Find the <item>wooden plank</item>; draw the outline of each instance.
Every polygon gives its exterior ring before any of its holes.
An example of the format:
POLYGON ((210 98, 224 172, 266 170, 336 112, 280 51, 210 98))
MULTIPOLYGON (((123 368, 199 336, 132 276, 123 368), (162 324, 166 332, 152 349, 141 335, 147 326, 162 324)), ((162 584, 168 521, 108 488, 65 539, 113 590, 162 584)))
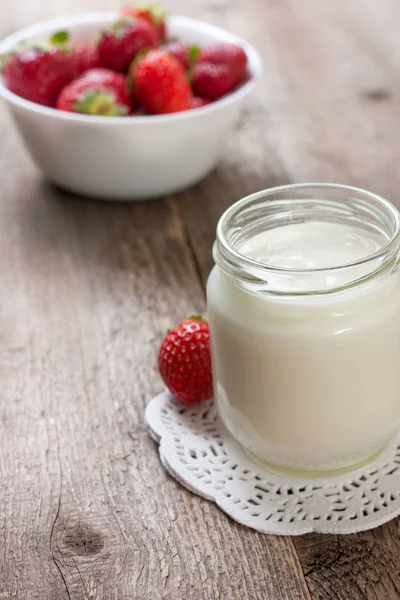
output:
MULTIPOLYGON (((1 178, 0 227, 0 390, 0 533, 0 598, 56 600, 237 599, 301 600, 310 598, 291 539, 260 536, 231 522, 213 505, 189 493, 165 474, 143 422, 144 405, 161 387, 155 368, 156 347, 164 331, 183 316, 204 310, 204 297, 176 202, 172 200, 133 205, 113 205, 81 200, 60 192, 44 183, 24 152, 7 115, 0 115, 0 174, 1 178)), ((28 3, 18 0, 0 10, 1 31, 6 32, 47 16, 110 6, 105 0, 63 0, 28 3)), ((209 13, 206 0, 192 7, 195 14, 209 13)), ((183 8, 184 2, 170 3, 172 10, 183 8)))
MULTIPOLYGON (((210 250, 217 220, 223 209, 239 197, 271 185, 305 181, 329 181, 357 185, 381 193, 400 207, 398 159, 400 152, 400 124, 398 114, 400 51, 397 23, 400 16, 400 5, 392 0, 377 2, 320 2, 316 0, 273 2, 250 0, 243 11, 241 5, 231 5, 219 20, 255 42, 263 56, 265 72, 262 82, 245 111, 239 131, 228 141, 226 157, 216 172, 198 186, 173 199, 184 220, 204 282, 212 265, 210 250)), ((400 597, 400 546, 398 519, 374 531, 350 536, 305 536, 294 540, 312 597, 316 600, 396 599, 400 597)))

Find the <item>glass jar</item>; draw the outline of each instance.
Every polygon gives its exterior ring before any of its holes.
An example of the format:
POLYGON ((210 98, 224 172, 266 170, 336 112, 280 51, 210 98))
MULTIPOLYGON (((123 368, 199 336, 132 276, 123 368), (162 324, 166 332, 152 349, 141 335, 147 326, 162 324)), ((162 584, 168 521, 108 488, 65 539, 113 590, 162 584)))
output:
POLYGON ((208 311, 211 333, 215 395, 220 415, 227 428, 243 447, 259 460, 290 469, 325 470, 346 468, 368 459, 388 443, 400 427, 400 278, 397 270, 400 239, 400 215, 395 207, 379 196, 356 188, 326 184, 305 184, 279 187, 253 194, 232 205, 220 218, 213 252, 216 265, 210 275, 207 287, 208 311))

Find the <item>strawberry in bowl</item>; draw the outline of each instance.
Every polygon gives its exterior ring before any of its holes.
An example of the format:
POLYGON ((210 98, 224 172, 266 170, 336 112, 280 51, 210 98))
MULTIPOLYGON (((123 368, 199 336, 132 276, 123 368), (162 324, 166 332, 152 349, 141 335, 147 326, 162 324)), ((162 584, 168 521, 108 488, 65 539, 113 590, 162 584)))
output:
POLYGON ((164 41, 167 37, 166 12, 160 4, 144 4, 144 5, 136 6, 127 5, 121 8, 121 16, 126 18, 126 17, 134 19, 142 19, 146 20, 156 28, 157 40, 159 43, 164 41))
POLYGON ((240 109, 261 71, 261 62, 255 50, 243 40, 224 30, 200 21, 177 16, 168 17, 134 11, 134 14, 98 13, 58 19, 25 28, 0 41, 0 55, 6 56, 0 78, 0 93, 12 114, 15 123, 33 160, 52 182, 77 194, 112 200, 136 200, 158 197, 181 190, 201 179, 214 168, 223 152, 224 142, 238 119, 240 109), (87 76, 98 69, 108 71, 113 80, 113 85, 105 80, 87 83, 87 76))
POLYGON ((44 50, 39 47, 25 48, 18 53, 12 54, 7 58, 3 70, 3 79, 9 90, 15 94, 32 102, 45 106, 54 106, 62 88, 71 81, 71 66, 68 55, 56 46, 44 50))
POLYGON ((216 100, 237 88, 243 80, 246 74, 247 60, 247 56, 242 47, 233 44, 217 42, 206 46, 201 50, 192 75, 192 85, 194 93, 200 97, 206 98, 210 101, 216 100))
POLYGON ((99 59, 100 66, 122 73, 127 73, 130 65, 139 53, 143 50, 156 47, 158 43, 158 35, 156 29, 152 23, 142 18, 126 18, 122 17, 113 23, 102 34, 98 45, 99 59))
POLYGON ((184 68, 179 60, 167 52, 159 49, 153 49, 147 53, 139 60, 133 63, 130 74, 132 79, 135 97, 139 103, 143 107, 151 114, 159 114, 174 113, 189 110, 191 106, 191 89, 184 68))
POLYGON ((122 74, 106 69, 99 68, 87 71, 78 78, 74 80, 62 89, 58 97, 56 107, 60 110, 91 115, 116 116, 120 116, 127 115, 133 111, 133 101, 127 90, 126 81, 122 74))
POLYGON ((97 44, 89 41, 90 42, 79 42, 71 51, 72 55, 71 57, 73 77, 74 79, 79 77, 88 71, 94 69, 99 66, 99 53, 97 44))

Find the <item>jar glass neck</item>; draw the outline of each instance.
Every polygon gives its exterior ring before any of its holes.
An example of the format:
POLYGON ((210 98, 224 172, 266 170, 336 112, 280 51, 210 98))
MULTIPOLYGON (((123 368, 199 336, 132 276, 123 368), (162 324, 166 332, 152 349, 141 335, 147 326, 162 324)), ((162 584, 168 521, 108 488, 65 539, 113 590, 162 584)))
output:
POLYGON ((400 216, 396 208, 384 198, 360 189, 332 184, 303 184, 274 188, 251 195, 234 204, 222 215, 217 228, 217 237, 213 251, 215 262, 234 283, 254 293, 264 293, 287 296, 298 295, 328 294, 352 287, 373 279, 393 270, 397 264, 400 241, 400 216), (333 257, 329 265, 295 268, 278 265, 272 262, 260 262, 247 254, 244 249, 250 241, 280 227, 302 225, 310 223, 318 223, 347 226, 361 235, 374 240, 374 247, 363 256, 352 260, 333 257))

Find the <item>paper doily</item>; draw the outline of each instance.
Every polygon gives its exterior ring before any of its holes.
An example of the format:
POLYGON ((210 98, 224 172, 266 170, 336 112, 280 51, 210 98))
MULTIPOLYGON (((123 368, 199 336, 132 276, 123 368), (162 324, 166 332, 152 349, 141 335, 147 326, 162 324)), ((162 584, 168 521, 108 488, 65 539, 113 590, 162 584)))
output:
POLYGON ((268 471, 250 460, 226 429, 219 418, 214 401, 210 400, 197 405, 184 405, 176 402, 169 393, 165 392, 152 399, 146 410, 146 420, 153 438, 160 443, 160 456, 163 465, 181 484, 197 494, 214 502, 235 521, 261 532, 282 535, 299 535, 314 531, 324 533, 341 534, 357 532, 379 526, 400 514, 400 435, 371 463, 351 473, 330 478, 295 478, 268 471))

